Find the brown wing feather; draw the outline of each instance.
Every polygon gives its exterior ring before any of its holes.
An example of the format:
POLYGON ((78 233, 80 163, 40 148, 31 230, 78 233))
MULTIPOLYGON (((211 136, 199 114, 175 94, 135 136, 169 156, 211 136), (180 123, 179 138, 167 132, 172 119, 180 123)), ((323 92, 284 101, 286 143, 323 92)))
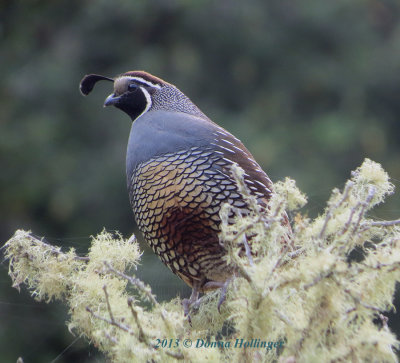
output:
MULTIPOLYGON (((265 172, 261 168, 247 148, 234 136, 224 129, 219 127, 219 130, 215 132, 216 138, 216 146, 218 151, 222 152, 225 158, 237 163, 245 172, 244 179, 245 183, 252 193, 256 195, 266 206, 273 190, 273 184, 265 172)), ((288 248, 291 250, 295 250, 291 236, 292 232, 289 220, 285 211, 282 216, 282 225, 287 227, 287 233, 281 238, 282 248, 288 248)))
POLYGON ((219 128, 215 133, 216 137, 216 142, 215 144, 218 150, 223 153, 224 158, 236 163, 244 170, 244 181, 251 192, 265 198, 267 200, 269 199, 272 191, 272 182, 256 161, 252 155, 239 139, 235 137, 223 128, 219 128))

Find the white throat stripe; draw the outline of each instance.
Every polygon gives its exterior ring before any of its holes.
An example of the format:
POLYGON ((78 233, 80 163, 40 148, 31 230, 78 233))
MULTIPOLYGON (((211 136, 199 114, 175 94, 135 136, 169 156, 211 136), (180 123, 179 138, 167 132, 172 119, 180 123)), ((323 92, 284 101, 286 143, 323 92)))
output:
POLYGON ((136 119, 137 121, 137 119, 148 111, 152 105, 152 102, 151 97, 149 93, 144 87, 140 87, 141 90, 145 96, 146 100, 146 108, 144 110, 136 119))

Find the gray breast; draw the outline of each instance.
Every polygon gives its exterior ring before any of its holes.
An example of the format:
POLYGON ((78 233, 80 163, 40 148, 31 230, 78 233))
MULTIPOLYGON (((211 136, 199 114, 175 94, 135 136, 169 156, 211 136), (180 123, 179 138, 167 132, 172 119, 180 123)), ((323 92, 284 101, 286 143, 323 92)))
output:
POLYGON ((213 133, 217 126, 208 120, 187 114, 178 112, 172 112, 161 110, 151 111, 138 118, 132 125, 128 143, 126 163, 126 168, 128 184, 135 168, 140 164, 162 155, 197 147, 209 146, 215 137, 213 133))

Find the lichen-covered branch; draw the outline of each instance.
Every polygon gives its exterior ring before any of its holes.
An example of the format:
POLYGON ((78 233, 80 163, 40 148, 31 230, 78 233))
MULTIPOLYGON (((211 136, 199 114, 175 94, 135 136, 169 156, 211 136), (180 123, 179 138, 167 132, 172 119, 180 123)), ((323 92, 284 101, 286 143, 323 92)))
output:
POLYGON ((282 248, 282 239, 287 232, 281 220, 285 210, 296 210, 307 202, 290 179, 277 183, 267 211, 262 210, 246 189, 240 169, 234 170, 239 188, 246 197, 251 210, 250 215, 242 215, 227 205, 221 211, 222 226, 221 238, 227 251, 226 261, 236 266, 237 275, 229 284, 224 301, 219 310, 220 291, 211 292, 202 297, 201 303, 191 311, 192 326, 184 316, 180 298, 160 303, 145 283, 133 275, 140 258, 140 253, 135 238, 127 239, 104 232, 93 238, 88 257, 77 256, 73 249, 65 252, 36 238, 30 232, 18 231, 5 246, 6 256, 9 260, 9 273, 16 288, 25 285, 36 299, 47 301, 57 299, 68 305, 70 313, 69 327, 72 332, 84 335, 114 362, 138 361, 173 362, 179 361, 192 362, 204 361, 221 362, 268 362, 353 361, 396 362, 394 349, 400 345, 388 326, 384 312, 391 308, 396 281, 400 281, 400 220, 376 221, 367 216, 368 211, 393 192, 393 187, 381 166, 367 159, 352 175, 342 191, 334 190, 323 213, 313 220, 297 213, 292 224, 292 248, 282 248), (356 247, 364 253, 361 261, 349 260, 349 253, 356 247), (382 324, 373 323, 377 318, 382 324))

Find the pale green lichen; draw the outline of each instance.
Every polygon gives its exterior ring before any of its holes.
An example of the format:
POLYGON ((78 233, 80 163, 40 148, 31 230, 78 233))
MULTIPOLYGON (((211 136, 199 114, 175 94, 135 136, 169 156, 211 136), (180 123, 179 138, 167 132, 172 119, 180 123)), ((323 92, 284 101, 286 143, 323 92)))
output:
POLYGON ((305 195, 297 188, 294 180, 289 178, 285 178, 284 182, 278 182, 274 184, 274 190, 277 195, 284 196, 284 200, 286 208, 284 209, 287 211, 293 211, 302 207, 307 203, 307 199, 305 195))
POLYGON ((400 281, 400 221, 377 221, 366 217, 367 210, 384 201, 385 197, 393 192, 393 186, 380 165, 367 159, 352 175, 342 191, 334 189, 323 214, 312 220, 297 213, 292 224, 292 233, 284 226, 285 210, 296 210, 306 203, 305 197, 290 179, 275 184, 268 211, 262 210, 246 188, 241 169, 233 168, 237 183, 251 210, 250 215, 242 216, 228 204, 221 209, 222 226, 221 238, 228 252, 225 260, 235 266, 236 276, 229 285, 225 301, 218 312, 219 291, 210 292, 203 297, 199 305, 191 310, 191 326, 185 318, 179 297, 164 303, 157 302, 149 287, 132 275, 141 257, 136 239, 125 240, 119 235, 112 235, 104 231, 93 239, 88 256, 84 258, 77 256, 74 250, 64 252, 34 237, 28 232, 18 231, 6 245, 6 256, 10 262, 9 272, 15 287, 25 284, 37 300, 60 299, 68 305, 70 313, 69 327, 72 332, 84 335, 114 362, 138 361, 175 362, 180 360, 190 362, 208 361, 213 362, 318 362, 323 361, 396 362, 395 348, 400 345, 388 327, 383 312, 391 308, 396 281, 400 281), (242 338, 243 342, 260 341, 275 343, 275 348, 255 347, 243 349, 234 347, 242 338), (349 253, 356 247, 363 251, 363 261, 349 261, 349 253), (242 252, 245 243, 250 243, 254 256, 242 252), (284 246, 281 242, 291 234, 291 244, 284 246), (193 342, 190 347, 184 345, 185 340, 193 342), (158 338, 161 346, 156 348, 158 338))

